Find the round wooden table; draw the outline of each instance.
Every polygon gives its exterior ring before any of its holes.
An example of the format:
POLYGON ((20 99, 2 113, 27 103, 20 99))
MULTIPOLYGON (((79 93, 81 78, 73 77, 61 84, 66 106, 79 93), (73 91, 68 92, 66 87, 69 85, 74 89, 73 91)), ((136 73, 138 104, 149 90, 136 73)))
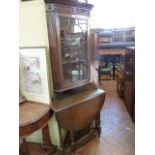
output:
POLYGON ((53 114, 53 112, 50 107, 50 105, 47 105, 38 103, 30 102, 26 101, 26 102, 20 104, 19 109, 19 135, 20 139, 22 142, 20 149, 21 154, 25 154, 28 155, 29 153, 25 140, 25 137, 40 129, 42 129, 43 138, 43 142, 42 147, 45 148, 49 148, 50 150, 50 152, 54 152, 56 148, 52 145, 49 133, 48 122, 51 118, 53 114))

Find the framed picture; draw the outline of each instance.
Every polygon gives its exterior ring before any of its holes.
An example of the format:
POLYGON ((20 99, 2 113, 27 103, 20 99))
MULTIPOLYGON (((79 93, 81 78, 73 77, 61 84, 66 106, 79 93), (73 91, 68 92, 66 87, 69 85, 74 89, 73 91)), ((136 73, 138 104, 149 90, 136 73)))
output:
POLYGON ((19 68, 20 74, 20 94, 26 97, 27 100, 37 102, 46 104, 50 104, 51 103, 51 99, 49 83, 49 78, 47 53, 46 48, 42 47, 37 47, 39 48, 20 48, 19 51, 19 58, 20 64, 19 68))

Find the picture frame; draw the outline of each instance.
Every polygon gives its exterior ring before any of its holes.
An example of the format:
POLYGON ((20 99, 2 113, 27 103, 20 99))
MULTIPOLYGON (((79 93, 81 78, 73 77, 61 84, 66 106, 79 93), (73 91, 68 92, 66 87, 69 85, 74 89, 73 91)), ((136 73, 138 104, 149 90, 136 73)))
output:
POLYGON ((49 74, 48 65, 49 63, 47 57, 47 49, 44 47, 22 47, 20 48, 19 49, 19 74, 20 84, 19 82, 20 90, 20 94, 26 98, 26 100, 30 101, 37 102, 45 104, 49 104, 51 103, 51 99, 49 74))

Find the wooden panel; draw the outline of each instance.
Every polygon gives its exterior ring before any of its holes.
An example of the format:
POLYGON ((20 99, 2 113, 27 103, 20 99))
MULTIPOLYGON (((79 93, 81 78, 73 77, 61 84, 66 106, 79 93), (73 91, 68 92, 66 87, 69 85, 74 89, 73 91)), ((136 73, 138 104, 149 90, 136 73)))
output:
POLYGON ((124 86, 124 96, 125 104, 127 108, 127 109, 131 116, 133 116, 134 110, 134 86, 133 81, 126 80, 124 86))
POLYGON ((62 111, 58 113, 56 113, 56 115, 57 119, 61 127, 62 127, 68 130, 72 131, 76 131, 84 128, 85 127, 89 126, 92 121, 96 119, 101 109, 104 102, 103 100, 104 96, 100 96, 100 97, 95 98, 87 101, 75 107, 70 108, 65 110, 66 111, 62 111))
POLYGON ((96 90, 83 91, 80 93, 67 98, 61 101, 59 101, 52 105, 52 109, 55 111, 57 120, 59 125, 64 128, 71 131, 76 131, 84 128, 85 127, 89 126, 90 123, 97 118, 104 103, 105 97, 105 93, 104 91, 100 89, 96 89, 96 90))
POLYGON ((59 64, 61 64, 59 56, 60 55, 59 52, 59 45, 57 33, 57 29, 56 24, 52 24, 55 23, 56 23, 56 18, 55 13, 49 12, 47 14, 48 33, 49 39, 49 46, 51 62, 52 71, 54 88, 58 88, 61 87, 62 83, 62 79, 60 78, 61 76, 59 75, 62 75, 61 70, 61 65, 59 64))

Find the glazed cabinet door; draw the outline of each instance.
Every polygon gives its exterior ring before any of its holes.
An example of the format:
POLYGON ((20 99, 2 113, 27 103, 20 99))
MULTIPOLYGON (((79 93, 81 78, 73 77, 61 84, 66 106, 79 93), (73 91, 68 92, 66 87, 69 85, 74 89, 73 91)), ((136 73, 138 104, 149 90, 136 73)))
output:
POLYGON ((65 15, 54 12, 48 12, 47 16, 49 35, 50 52, 52 65, 53 79, 55 91, 59 92, 80 86, 89 83, 90 79, 90 71, 88 45, 89 47, 88 38, 88 18, 86 17, 82 17, 77 15, 75 16, 69 15, 65 15))
POLYGON ((84 19, 69 17, 64 17, 60 16, 59 18, 60 24, 60 28, 61 56, 61 61, 63 76, 63 82, 65 86, 69 86, 73 84, 74 85, 75 84, 76 86, 76 82, 81 82, 85 80, 89 79, 89 65, 88 54, 88 50, 87 45, 88 47, 87 36, 87 21, 88 20, 84 19))

